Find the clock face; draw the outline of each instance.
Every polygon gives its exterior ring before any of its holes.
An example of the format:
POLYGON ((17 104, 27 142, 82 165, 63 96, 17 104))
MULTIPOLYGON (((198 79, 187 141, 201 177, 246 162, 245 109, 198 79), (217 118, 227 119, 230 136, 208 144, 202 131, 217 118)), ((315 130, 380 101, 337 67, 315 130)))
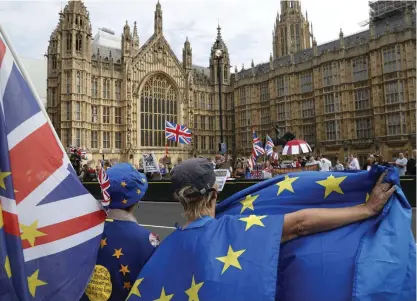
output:
POLYGON ((222 55, 222 51, 219 49, 215 51, 215 55, 218 57, 220 57, 222 55))

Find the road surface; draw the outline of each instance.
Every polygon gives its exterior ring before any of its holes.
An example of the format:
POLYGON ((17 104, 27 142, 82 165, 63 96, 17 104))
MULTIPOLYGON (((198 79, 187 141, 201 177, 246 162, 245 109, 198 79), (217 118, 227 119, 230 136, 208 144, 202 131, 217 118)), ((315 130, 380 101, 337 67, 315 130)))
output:
MULTIPOLYGON (((183 225, 184 221, 181 215, 181 206, 179 203, 151 202, 140 202, 137 210, 135 213, 136 219, 137 217, 139 223, 147 228, 151 231, 159 235, 161 239, 165 238, 168 235, 175 229, 175 225, 177 222, 179 226, 183 225)), ((413 208, 412 221, 412 230, 415 238, 416 236, 416 208, 413 208)))

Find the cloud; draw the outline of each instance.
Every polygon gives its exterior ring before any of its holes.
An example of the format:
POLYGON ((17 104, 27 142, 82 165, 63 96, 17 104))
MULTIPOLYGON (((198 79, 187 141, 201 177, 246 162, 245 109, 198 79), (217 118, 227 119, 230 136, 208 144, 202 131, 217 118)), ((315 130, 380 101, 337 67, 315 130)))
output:
MULTIPOLYGON (((222 36, 229 49, 232 65, 238 65, 239 69, 243 62, 247 68, 253 58, 255 64, 269 60, 269 55, 272 51, 272 33, 277 12, 280 8, 279 0, 222 0, 160 0, 162 5, 164 21, 164 34, 177 56, 181 61, 183 44, 188 35, 193 51, 193 64, 208 66, 210 51, 217 34, 217 24, 219 19, 222 30, 222 36)), ((67 2, 55 1, 0 1, 0 20, 8 32, 16 49, 20 56, 39 58, 46 52, 50 35, 58 23, 60 9, 67 2)), ((339 0, 335 1, 321 0, 301 0, 303 12, 308 9, 308 19, 314 23, 314 33, 319 44, 338 38, 340 27, 346 35, 364 29, 357 24, 368 18, 368 2, 364 0, 339 0)), ((94 34, 100 26, 110 28, 120 35, 127 19, 133 27, 133 21, 137 21, 141 45, 153 34, 153 21, 156 1, 146 0, 133 1, 115 0, 100 1, 94 0, 86 0, 85 4, 89 12, 94 34)))

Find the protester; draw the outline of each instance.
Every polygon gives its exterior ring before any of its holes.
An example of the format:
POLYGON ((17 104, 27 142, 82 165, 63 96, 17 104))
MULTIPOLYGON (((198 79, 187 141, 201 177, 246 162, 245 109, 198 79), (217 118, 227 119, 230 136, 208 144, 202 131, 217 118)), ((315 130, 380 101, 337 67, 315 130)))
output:
POLYGON ((400 176, 404 176, 406 172, 407 163, 407 159, 405 158, 403 153, 399 153, 399 158, 396 160, 394 164, 398 170, 400 176))
MULTIPOLYGON (((183 264, 177 260, 183 260, 184 253, 188 264, 195 267, 190 270, 211 271, 200 267, 202 263, 212 262, 214 258, 210 252, 218 245, 226 242, 216 240, 222 235, 220 229, 226 231, 224 225, 229 223, 231 229, 235 223, 241 225, 242 218, 225 215, 219 219, 215 219, 215 209, 218 196, 215 173, 210 163, 203 159, 188 159, 173 170, 172 179, 174 198, 181 203, 186 223, 171 234, 167 239, 170 243, 163 244, 155 255, 144 268, 144 275, 140 274, 135 287, 145 280, 139 295, 139 290, 131 293, 129 301, 142 300, 137 297, 143 296, 145 290, 144 287, 154 291, 162 288, 161 297, 167 295, 164 287, 159 286, 160 279, 168 277, 164 268, 154 269, 158 266, 168 264, 172 267, 174 263, 183 264), (216 236, 211 236, 209 241, 206 233, 212 233, 216 236), (200 250, 194 254, 192 250, 200 250)), ((301 236, 334 229, 375 216, 380 212, 397 187, 382 183, 385 174, 383 174, 378 181, 367 201, 363 206, 357 206, 341 208, 328 208, 306 209, 286 214, 283 219, 282 233, 280 241, 285 242, 301 236)), ((205 290, 208 297, 203 300, 218 300, 232 283, 222 282, 218 279, 204 279, 200 272, 199 280, 189 273, 179 273, 176 278, 177 283, 191 283, 191 288, 185 292, 192 300, 196 300, 198 290, 196 286, 199 281, 200 288, 203 280, 206 286, 211 285, 210 291, 205 290)), ((215 258, 225 263, 222 273, 231 265, 241 269, 236 260, 244 251, 234 252, 229 244, 228 256, 215 258)), ((251 281, 245 278, 239 278, 241 274, 235 273, 235 280, 240 282, 258 292, 260 289, 251 281)), ((253 280, 266 277, 260 265, 257 274, 250 274, 253 280)), ((265 248, 265 257, 271 256, 271 249, 265 248)), ((274 227, 270 224, 265 231, 274 231, 274 227)), ((259 260, 264 257, 259 254, 259 260)), ((265 241, 260 238, 259 243, 265 241)), ((275 219, 274 215, 268 218, 275 219)), ((173 290, 172 284, 169 290, 173 290)), ((268 300, 273 299, 269 295, 268 300)), ((232 238, 233 233, 229 233, 232 238)), ((248 265, 250 261, 245 261, 248 265)), ((245 300, 250 300, 247 296, 245 300)))
POLYGON ((416 175, 416 150, 413 150, 412 155, 412 157, 408 160, 406 170, 407 175, 416 175))
POLYGON ((337 160, 336 164, 333 170, 339 171, 343 171, 344 169, 343 163, 342 165, 340 161, 341 160, 337 160))
POLYGON ((245 173, 244 162, 240 159, 238 158, 235 168, 234 174, 234 178, 243 178, 245 177, 245 173))
POLYGON ((374 156, 370 156, 370 158, 369 156, 365 164, 363 165, 362 170, 370 170, 372 166, 374 163, 374 156))
POLYGON ((131 165, 127 163, 121 163, 110 168, 106 171, 110 181, 110 186, 108 190, 111 199, 109 207, 108 216, 105 224, 96 265, 92 278, 81 301, 95 301, 108 300, 112 301, 121 300, 125 300, 128 295, 129 291, 139 272, 151 256, 156 248, 159 244, 159 237, 138 225, 137 221, 133 214, 137 206, 138 202, 142 199, 148 188, 148 184, 144 175, 140 173, 131 165), (101 282, 102 286, 97 285, 97 282, 101 282))
POLYGON ((349 157, 348 162, 347 169, 352 170, 360 170, 360 167, 358 159, 352 154, 350 154, 349 157))
POLYGON ((330 171, 332 169, 332 165, 331 161, 326 158, 322 155, 320 159, 321 165, 321 171, 330 171))

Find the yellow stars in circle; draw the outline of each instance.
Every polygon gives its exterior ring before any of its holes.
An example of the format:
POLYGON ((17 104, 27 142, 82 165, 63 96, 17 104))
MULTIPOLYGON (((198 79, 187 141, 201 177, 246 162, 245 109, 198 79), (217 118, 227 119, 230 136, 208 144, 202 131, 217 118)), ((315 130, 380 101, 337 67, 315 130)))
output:
POLYGON ((226 256, 222 257, 216 257, 216 259, 224 263, 224 265, 221 274, 222 274, 231 266, 235 267, 239 269, 242 269, 238 260, 238 259, 246 250, 233 251, 231 245, 229 245, 228 252, 226 256))
POLYGON ((30 294, 33 296, 31 297, 35 297, 37 287, 42 286, 47 284, 46 282, 39 280, 38 276, 39 274, 39 269, 38 269, 29 277, 28 278, 28 283, 30 294))
POLYGON ((292 183, 298 179, 300 177, 295 177, 291 178, 287 175, 286 175, 284 180, 281 181, 276 184, 279 188, 277 195, 280 195, 283 191, 287 190, 293 193, 294 193, 293 186, 292 188, 292 183))
POLYGON ((123 204, 127 204, 128 201, 125 199, 123 199, 122 202, 123 204))
POLYGON ((240 213, 242 214, 245 210, 245 209, 249 209, 253 211, 254 211, 253 202, 257 199, 259 195, 254 196, 248 195, 246 198, 239 202, 242 204, 242 208, 240 213))
POLYGON ((127 185, 126 182, 122 181, 124 182, 121 182, 121 186, 124 187, 128 186, 127 185))
POLYGON ((35 241, 37 237, 45 236, 46 234, 37 230, 37 228, 38 220, 37 220, 30 225, 31 226, 25 226, 27 225, 20 224, 21 231, 22 231, 21 235, 21 239, 24 240, 28 240, 29 244, 33 247, 35 245, 35 241))
POLYGON ((7 256, 6 255, 5 261, 4 268, 9 279, 10 277, 11 279, 12 275, 10 263, 9 257, 7 256))
POLYGON ((199 301, 199 298, 198 293, 202 286, 203 286, 204 282, 198 283, 196 285, 194 276, 193 274, 192 280, 191 287, 187 290, 185 292, 189 297, 188 301, 199 301))
POLYGON ((128 265, 125 266, 121 264, 121 269, 118 271, 121 272, 123 275, 124 276, 127 274, 125 273, 130 273, 129 268, 128 270, 128 265))
POLYGON ((140 189, 137 189, 137 193, 138 195, 142 192, 141 191, 140 189))
POLYGON ((135 295, 141 297, 140 291, 139 290, 139 286, 144 279, 145 278, 139 278, 141 279, 137 279, 133 285, 133 286, 127 298, 128 300, 131 295, 135 295))
POLYGON ((1 172, 0 170, 0 188, 4 189, 5 190, 6 190, 6 186, 4 180, 5 178, 11 174, 11 172, 1 172))
POLYGON ((339 177, 337 177, 337 178, 332 175, 329 175, 326 180, 317 181, 316 183, 324 187, 325 187, 325 194, 324 198, 325 198, 331 194, 332 192, 336 192, 340 194, 344 194, 342 190, 339 185, 347 178, 347 176, 339 177))
POLYGON ((122 253, 122 248, 118 249, 115 249, 115 251, 113 255, 111 256, 116 257, 117 257, 117 259, 121 258, 119 257, 125 254, 122 253))
POLYGON ((106 247, 107 245, 107 238, 102 238, 100 242, 100 248, 103 249, 105 245, 106 247))
POLYGON ((163 286, 161 293, 160 298, 153 301, 169 301, 173 298, 174 294, 166 295, 164 288, 163 286))
POLYGON ((254 215, 250 215, 250 216, 238 219, 241 221, 246 222, 246 226, 245 231, 246 231, 255 225, 263 227, 265 227, 262 221, 261 220, 267 217, 267 215, 261 216, 254 215))

